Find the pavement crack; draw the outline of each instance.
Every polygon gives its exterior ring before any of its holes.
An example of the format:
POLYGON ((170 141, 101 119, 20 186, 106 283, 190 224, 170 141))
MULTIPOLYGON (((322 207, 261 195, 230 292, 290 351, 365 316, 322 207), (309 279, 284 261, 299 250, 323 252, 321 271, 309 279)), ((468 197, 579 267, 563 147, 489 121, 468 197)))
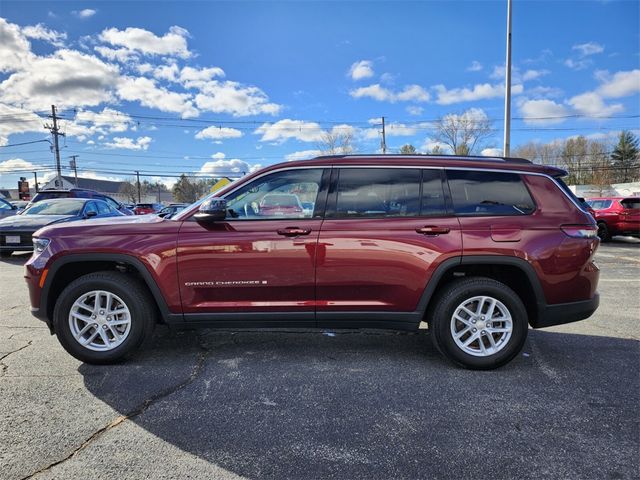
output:
POLYGON ((158 393, 145 400, 129 412, 116 418, 108 424, 97 430, 76 448, 67 456, 48 465, 22 478, 24 480, 34 478, 35 476, 48 471, 52 468, 65 462, 71 459, 91 444, 105 433, 115 428, 127 420, 130 420, 143 414, 154 404, 183 389, 195 381, 204 369, 205 363, 209 350, 199 341, 199 347, 201 351, 198 355, 195 363, 190 374, 185 380, 158 393))
POLYGON ((33 341, 29 340, 26 344, 12 351, 5 354, 0 357, 0 376, 4 376, 4 375, 8 369, 8 365, 4 364, 5 359, 11 355, 16 353, 32 345, 33 341))

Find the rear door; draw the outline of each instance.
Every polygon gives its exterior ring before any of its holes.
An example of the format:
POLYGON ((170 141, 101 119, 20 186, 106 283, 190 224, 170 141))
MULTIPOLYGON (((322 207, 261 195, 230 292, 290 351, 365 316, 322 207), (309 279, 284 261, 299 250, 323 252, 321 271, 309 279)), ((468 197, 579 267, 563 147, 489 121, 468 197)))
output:
POLYGON ((334 167, 325 218, 319 237, 316 259, 316 289, 318 326, 345 325, 349 322, 360 321, 370 324, 372 318, 407 320, 417 308, 421 296, 435 268, 444 260, 461 252, 461 234, 458 220, 447 212, 442 169, 354 167, 334 167))
POLYGON ((630 234, 640 234, 640 197, 630 197, 619 201, 623 208, 623 209, 620 213, 620 225, 622 232, 630 234))

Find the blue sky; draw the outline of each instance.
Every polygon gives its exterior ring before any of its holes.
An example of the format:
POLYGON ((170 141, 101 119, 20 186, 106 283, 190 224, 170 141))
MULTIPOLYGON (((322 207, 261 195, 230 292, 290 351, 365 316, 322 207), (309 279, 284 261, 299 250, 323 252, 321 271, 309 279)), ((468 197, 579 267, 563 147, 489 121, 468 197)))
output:
MULTIPOLYGON (((450 114, 491 118, 496 135, 482 146, 487 155, 502 145, 506 1, 394 2, 10 2, 0 3, 0 146, 0 186, 14 187, 19 176, 38 169, 40 178, 52 176, 53 157, 47 142, 9 146, 47 138, 43 118, 53 102, 59 108, 66 137, 61 155, 66 167, 69 155, 79 155, 80 175, 102 178, 131 178, 135 169, 169 185, 180 171, 213 175, 242 172, 287 159, 314 156, 324 131, 351 132, 358 152, 377 152, 380 142, 378 118, 386 116, 388 148, 393 152, 408 142, 425 152, 434 146, 432 120, 450 114)), ((635 1, 543 2, 513 0, 513 147, 529 141, 550 141, 580 134, 608 139, 621 129, 640 129, 640 3, 635 1)))

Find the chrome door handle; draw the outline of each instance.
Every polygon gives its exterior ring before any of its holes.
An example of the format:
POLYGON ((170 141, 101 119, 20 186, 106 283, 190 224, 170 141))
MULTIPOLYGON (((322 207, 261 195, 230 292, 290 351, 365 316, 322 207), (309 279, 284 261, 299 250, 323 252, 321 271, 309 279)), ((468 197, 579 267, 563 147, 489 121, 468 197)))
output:
POLYGON ((424 235, 431 236, 436 236, 442 234, 446 234, 450 232, 450 227, 429 226, 425 226, 417 229, 416 228, 416 232, 424 235))
POLYGON ((296 227, 286 227, 288 228, 276 230, 279 235, 291 237, 310 234, 311 230, 312 229, 304 229, 296 227))

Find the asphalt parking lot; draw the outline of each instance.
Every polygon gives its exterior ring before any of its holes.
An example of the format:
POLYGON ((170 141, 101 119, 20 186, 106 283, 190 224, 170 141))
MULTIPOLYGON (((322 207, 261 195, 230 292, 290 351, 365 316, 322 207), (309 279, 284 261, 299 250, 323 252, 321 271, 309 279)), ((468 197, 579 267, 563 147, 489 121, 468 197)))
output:
POLYGON ((472 372, 453 367, 436 353, 427 335, 376 331, 323 333, 317 331, 261 332, 204 330, 179 332, 158 329, 152 345, 126 364, 102 367, 81 364, 66 353, 42 323, 30 316, 23 272, 24 255, 0 261, 0 478, 76 479, 203 478, 299 479, 536 478, 633 479, 640 470, 640 241, 620 239, 601 246, 596 259, 601 268, 601 307, 591 319, 570 325, 531 332, 522 354, 505 368, 490 372, 472 372))

